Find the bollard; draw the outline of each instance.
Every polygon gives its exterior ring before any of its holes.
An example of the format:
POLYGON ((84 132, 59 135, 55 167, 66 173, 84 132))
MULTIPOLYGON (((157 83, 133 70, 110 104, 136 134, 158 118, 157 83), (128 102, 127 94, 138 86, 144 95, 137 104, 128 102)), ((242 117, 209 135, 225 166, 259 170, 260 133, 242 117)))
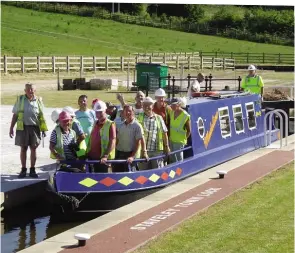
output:
POLYGON ((224 177, 227 173, 226 171, 217 171, 216 173, 218 174, 220 179, 223 179, 224 177))
POLYGON ((87 245, 86 244, 86 240, 90 239, 90 235, 88 234, 84 234, 80 233, 82 234, 75 234, 74 238, 75 236, 75 239, 79 240, 78 241, 78 245, 79 247, 87 245))

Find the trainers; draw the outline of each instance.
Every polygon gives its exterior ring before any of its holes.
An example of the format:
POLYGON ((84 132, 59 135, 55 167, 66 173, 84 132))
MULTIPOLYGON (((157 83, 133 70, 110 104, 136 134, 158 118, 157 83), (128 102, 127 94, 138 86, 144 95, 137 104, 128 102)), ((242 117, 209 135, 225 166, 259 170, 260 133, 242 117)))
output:
POLYGON ((19 173, 18 178, 25 178, 26 176, 27 168, 22 168, 20 174, 19 173))
POLYGON ((36 172, 35 171, 35 167, 32 167, 31 169, 30 167, 30 171, 29 176, 33 178, 38 178, 38 176, 36 172))

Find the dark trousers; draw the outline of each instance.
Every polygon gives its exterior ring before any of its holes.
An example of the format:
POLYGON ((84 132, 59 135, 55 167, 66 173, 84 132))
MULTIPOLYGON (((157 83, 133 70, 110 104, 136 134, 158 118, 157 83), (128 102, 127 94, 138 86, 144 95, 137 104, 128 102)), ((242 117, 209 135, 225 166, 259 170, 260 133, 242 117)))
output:
POLYGON ((98 173, 108 173, 108 171, 109 165, 104 164, 100 163, 95 163, 97 164, 90 164, 89 167, 91 171, 98 173))
MULTIPOLYGON (((127 162, 123 163, 117 163, 112 165, 113 170, 111 171, 116 172, 129 172, 129 167, 127 162)), ((127 158, 131 156, 132 152, 133 151, 128 152, 124 152, 122 151, 116 150, 116 155, 115 159, 118 160, 127 160, 127 158)), ((129 166, 131 166, 132 170, 136 171, 136 163, 133 163, 129 166)))

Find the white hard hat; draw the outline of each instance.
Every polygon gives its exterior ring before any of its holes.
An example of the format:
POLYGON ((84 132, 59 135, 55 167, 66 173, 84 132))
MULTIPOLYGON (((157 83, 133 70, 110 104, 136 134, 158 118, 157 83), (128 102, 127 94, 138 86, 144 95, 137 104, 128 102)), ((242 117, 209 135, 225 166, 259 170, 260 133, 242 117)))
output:
POLYGON ((62 111, 64 111, 70 114, 70 116, 76 116, 73 108, 69 106, 65 106, 67 107, 64 107, 62 111))
POLYGON ((156 90, 155 93, 155 97, 165 97, 166 95, 165 91, 161 88, 160 88, 156 90))
POLYGON ((57 123, 55 122, 59 119, 59 115, 62 111, 59 109, 54 109, 56 110, 52 111, 51 118, 54 123, 57 123))
POLYGON ((150 97, 146 97, 143 99, 143 103, 149 103, 153 104, 156 102, 150 97))
POLYGON ((96 112, 106 111, 107 108, 106 103, 100 100, 101 101, 97 101, 94 105, 93 110, 96 112))
POLYGON ((251 71, 256 70, 256 67, 253 65, 249 65, 248 70, 251 71))

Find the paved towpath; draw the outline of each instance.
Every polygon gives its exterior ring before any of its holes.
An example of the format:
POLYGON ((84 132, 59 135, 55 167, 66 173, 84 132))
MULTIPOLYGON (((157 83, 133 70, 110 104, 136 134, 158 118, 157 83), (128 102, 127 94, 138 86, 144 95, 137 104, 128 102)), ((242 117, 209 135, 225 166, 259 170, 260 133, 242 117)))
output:
POLYGON ((213 180, 213 179, 159 205, 114 226, 93 236, 87 243, 85 247, 68 246, 61 252, 97 252, 112 253, 121 253, 129 251, 144 243, 168 229, 195 214, 228 196, 240 189, 255 181, 294 159, 294 150, 290 151, 274 151, 253 161, 239 167, 229 172, 224 179, 213 180))

